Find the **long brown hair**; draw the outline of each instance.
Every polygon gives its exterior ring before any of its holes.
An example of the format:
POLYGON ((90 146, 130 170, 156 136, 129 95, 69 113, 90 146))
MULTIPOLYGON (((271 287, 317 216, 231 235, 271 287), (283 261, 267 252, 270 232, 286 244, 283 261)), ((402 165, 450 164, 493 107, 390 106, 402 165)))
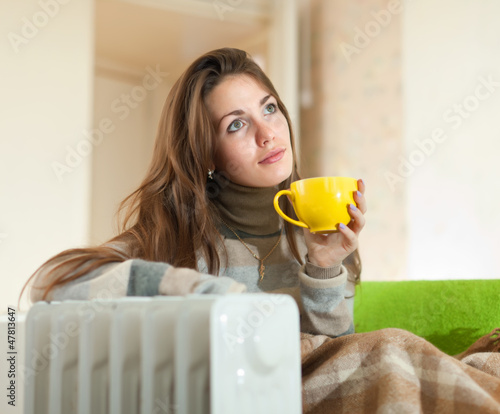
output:
MULTIPOLYGON (((197 269, 197 254, 204 259, 211 274, 218 274, 221 264, 218 247, 222 238, 217 229, 217 213, 207 186, 207 172, 213 163, 215 147, 215 131, 204 102, 205 98, 226 76, 244 74, 253 78, 266 90, 276 98, 279 109, 284 115, 289 126, 294 162, 292 175, 280 185, 280 189, 289 187, 291 182, 299 178, 294 147, 294 137, 288 112, 271 82, 262 70, 245 51, 236 49, 224 48, 209 52, 193 62, 176 82, 166 98, 157 133, 152 159, 146 176, 139 187, 120 204, 119 213, 125 215, 119 227, 120 234, 101 246, 66 250, 46 261, 30 278, 27 283, 44 267, 45 281, 43 299, 56 286, 70 282, 108 263, 121 262, 133 258, 170 263, 174 266, 197 269)), ((290 251, 298 261, 302 262, 297 246, 294 227, 286 221, 286 235, 290 251)), ((287 215, 294 216, 293 208, 286 202, 283 207, 287 215)))

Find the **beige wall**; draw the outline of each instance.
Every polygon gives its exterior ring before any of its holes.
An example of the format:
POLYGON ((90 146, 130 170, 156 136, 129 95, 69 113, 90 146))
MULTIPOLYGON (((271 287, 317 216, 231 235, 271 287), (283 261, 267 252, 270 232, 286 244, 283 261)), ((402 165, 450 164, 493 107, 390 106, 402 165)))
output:
MULTIPOLYGON (((369 208, 366 227, 360 237, 360 252, 362 256, 364 269, 363 279, 401 279, 405 277, 407 224, 405 220, 406 196, 404 191, 392 191, 387 185, 382 173, 403 150, 403 114, 401 84, 401 5, 393 1, 381 0, 366 2, 346 2, 342 0, 310 0, 311 28, 310 42, 311 66, 310 79, 312 100, 302 108, 301 144, 303 176, 308 177, 322 175, 345 175, 364 179, 367 186, 367 196, 369 208)), ((303 85, 308 83, 307 77, 302 76, 303 85)), ((307 44, 302 44, 303 53, 307 51, 307 44)))
MULTIPOLYGON (((164 101, 172 81, 165 75, 150 75, 156 71, 156 65, 147 65, 143 72, 131 73, 117 70, 104 72, 98 69, 95 84, 94 129, 99 129, 99 124, 109 122, 110 127, 102 136, 100 143, 94 149, 92 163, 92 177, 90 239, 90 244, 101 244, 117 234, 115 215, 120 202, 138 187, 144 177, 150 161, 157 127, 164 101)), ((167 71, 159 67, 160 74, 167 71)))
MULTIPOLYGON (((360 252, 364 261, 364 280, 492 278, 500 278, 500 264, 497 253, 500 247, 500 198, 496 191, 499 169, 500 57, 498 51, 500 3, 490 0, 482 2, 445 0, 436 3, 430 0, 409 1, 385 0, 358 2, 311 0, 311 36, 309 44, 311 48, 311 83, 312 101, 302 108, 301 148, 305 175, 350 175, 366 179, 368 205, 367 224, 360 238, 360 252)), ((303 78, 303 85, 308 85, 308 78, 303 78)))
MULTIPOLYGON (((497 191, 500 174, 499 156, 500 152, 500 56, 499 52, 500 28, 498 21, 500 14, 500 2, 493 0, 476 1, 432 0, 421 0, 409 3, 404 13, 404 81, 406 118, 405 123, 405 147, 404 158, 412 171, 397 184, 397 188, 406 188, 408 195, 408 231, 409 256, 407 275, 411 278, 445 279, 450 278, 500 278, 500 196, 497 191)), ((394 163, 392 172, 399 167, 394 163)))
POLYGON ((16 304, 22 286, 32 272, 45 260, 69 246, 77 246, 87 243, 89 209, 90 157, 73 158, 68 154, 76 149, 91 124, 93 62, 93 8, 91 0, 58 1, 52 9, 43 10, 37 0, 26 0, 21 2, 0 2, 0 25, 3 40, 0 44, 0 78, 2 82, 2 97, 0 101, 0 273, 0 312, 6 311, 6 306, 16 304), (66 166, 59 176, 54 172, 53 162, 66 166), (71 165, 67 166, 67 156, 71 165))
MULTIPOLYGON (((2 95, 0 101, 0 314, 6 313, 8 305, 17 308, 17 300, 22 287, 31 273, 47 258, 71 246, 85 245, 88 239, 90 174, 90 156, 69 155, 78 149, 91 125, 93 61, 93 12, 92 1, 86 0, 53 2, 51 9, 43 10, 37 0, 0 1, 0 24, 2 39, 0 43, 0 73, 2 95), (53 169, 55 163, 60 163, 58 176, 53 169)), ((2 412, 23 413, 23 377, 20 373, 25 361, 21 349, 24 342, 22 325, 18 323, 16 332, 17 362, 17 394, 16 406, 7 408, 6 401, 2 401, 2 412)), ((6 357, 1 359, 0 366, 0 388, 5 390, 8 385, 6 357)), ((1 350, 6 356, 7 332, 3 328, 1 350)), ((27 300, 22 300, 22 310, 27 311, 27 300)), ((18 309, 16 320, 22 322, 23 318, 18 309)))

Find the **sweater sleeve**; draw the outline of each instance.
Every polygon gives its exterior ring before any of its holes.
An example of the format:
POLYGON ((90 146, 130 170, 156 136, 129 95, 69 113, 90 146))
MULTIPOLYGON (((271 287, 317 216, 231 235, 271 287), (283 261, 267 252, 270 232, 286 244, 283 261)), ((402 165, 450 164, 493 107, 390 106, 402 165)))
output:
POLYGON ((348 287, 350 283, 347 269, 342 265, 329 268, 322 268, 307 262, 299 270, 299 278, 300 298, 302 307, 301 312, 301 332, 326 335, 334 337, 354 333, 353 314, 353 299, 348 287))
MULTIPOLYGON (((240 293, 246 291, 246 286, 228 277, 218 277, 201 273, 192 269, 174 267, 166 263, 146 261, 139 259, 130 259, 123 262, 112 263, 104 265, 81 277, 56 287, 48 293, 46 300, 61 300, 72 299, 76 300, 107 299, 128 296, 149 296, 162 295, 181 296, 192 293, 210 294, 240 293)), ((38 271, 31 289, 31 300, 34 302, 42 300, 45 286, 49 283, 48 273, 55 265, 48 267, 44 266, 38 271)), ((56 277, 64 273, 64 266, 62 266, 56 275, 56 277)))

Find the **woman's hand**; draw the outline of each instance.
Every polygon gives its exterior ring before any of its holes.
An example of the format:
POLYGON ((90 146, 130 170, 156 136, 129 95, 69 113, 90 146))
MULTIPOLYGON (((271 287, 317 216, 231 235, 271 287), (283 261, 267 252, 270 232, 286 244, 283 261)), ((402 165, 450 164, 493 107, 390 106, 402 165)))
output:
POLYGON ((308 229, 304 229, 304 234, 305 240, 308 250, 308 259, 313 264, 322 267, 330 267, 341 264, 346 257, 357 249, 358 245, 358 236, 365 224, 365 220, 364 215, 367 209, 366 205, 366 201, 364 197, 365 185, 362 180, 357 180, 358 191, 354 193, 354 200, 358 206, 351 205, 348 209, 352 220, 346 227, 342 223, 339 227, 339 232, 327 234, 319 234, 311 233, 308 229))

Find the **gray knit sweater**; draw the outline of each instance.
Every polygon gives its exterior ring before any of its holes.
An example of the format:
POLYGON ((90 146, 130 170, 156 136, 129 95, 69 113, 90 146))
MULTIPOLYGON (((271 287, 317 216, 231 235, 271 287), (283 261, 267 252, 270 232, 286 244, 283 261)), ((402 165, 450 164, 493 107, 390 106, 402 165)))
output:
MULTIPOLYGON (((227 257, 218 276, 207 275, 207 266, 201 258, 198 262, 199 271, 183 268, 176 268, 166 263, 145 261, 140 259, 131 259, 121 263, 108 264, 76 280, 55 289, 49 295, 48 300, 109 298, 127 296, 180 295, 193 294, 222 294, 248 292, 261 292, 284 293, 292 295, 299 306, 302 332, 339 336, 354 332, 353 323, 353 306, 354 276, 349 274, 344 266, 328 268, 317 267, 307 261, 307 251, 301 231, 297 229, 297 242, 305 264, 301 266, 289 251, 286 238, 282 237, 278 246, 265 261, 265 276, 260 282, 259 267, 260 263, 226 225, 227 223, 259 258, 265 257, 276 243, 280 234, 281 220, 274 210, 272 203, 276 188, 251 188, 216 180, 211 192, 221 217, 220 231, 223 236, 227 257)), ((31 301, 41 300, 43 286, 47 282, 46 275, 49 269, 46 265, 37 274, 31 290, 31 301)), ((125 250, 127 246, 113 246, 125 250)))

